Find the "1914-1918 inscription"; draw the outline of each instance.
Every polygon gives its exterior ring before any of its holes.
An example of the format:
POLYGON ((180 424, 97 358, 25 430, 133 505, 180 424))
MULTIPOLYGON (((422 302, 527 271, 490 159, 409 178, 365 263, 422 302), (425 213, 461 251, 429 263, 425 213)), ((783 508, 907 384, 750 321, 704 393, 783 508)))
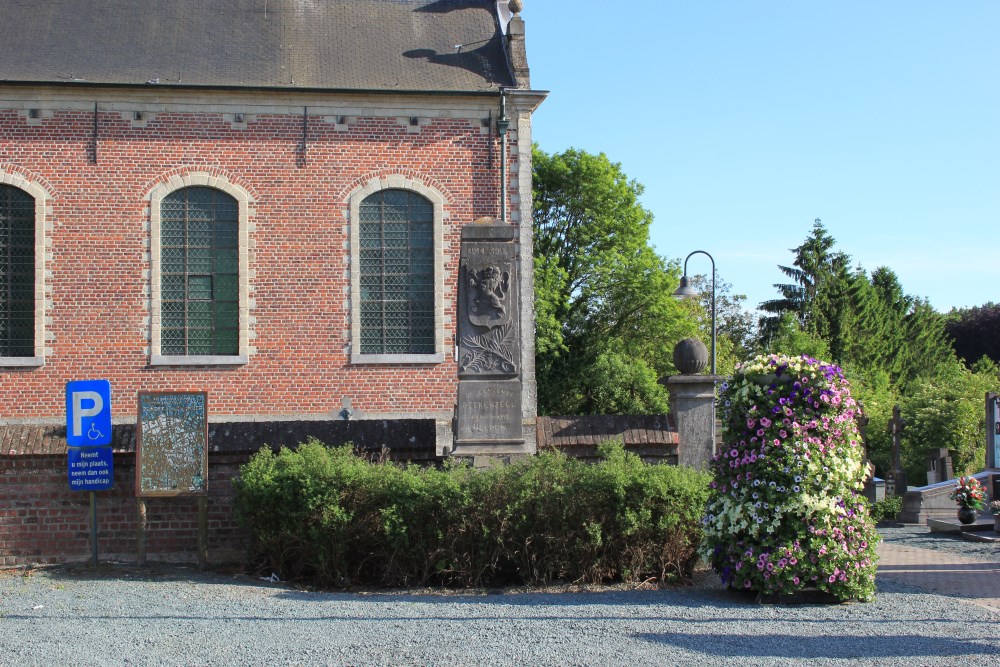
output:
POLYGON ((517 256, 518 229, 512 225, 489 223, 463 227, 459 274, 458 327, 457 335, 459 384, 455 424, 455 453, 462 454, 500 450, 517 452, 525 443, 522 408, 520 298, 517 256))

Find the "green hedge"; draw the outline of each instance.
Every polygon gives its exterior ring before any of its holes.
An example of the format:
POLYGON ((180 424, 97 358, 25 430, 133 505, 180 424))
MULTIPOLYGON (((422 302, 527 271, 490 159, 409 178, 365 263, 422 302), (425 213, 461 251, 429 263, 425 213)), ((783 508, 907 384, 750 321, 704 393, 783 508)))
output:
POLYGON ((601 463, 589 464, 555 453, 545 453, 511 464, 480 471, 457 465, 442 469, 369 462, 354 455, 350 447, 328 448, 313 439, 293 450, 283 448, 276 454, 265 448, 251 458, 235 482, 237 515, 250 536, 249 555, 254 568, 323 587, 448 585, 473 586, 513 583, 540 585, 551 582, 672 581, 689 575, 696 559, 701 533, 700 520, 708 494, 708 475, 687 468, 645 464, 618 444, 603 445, 601 463))

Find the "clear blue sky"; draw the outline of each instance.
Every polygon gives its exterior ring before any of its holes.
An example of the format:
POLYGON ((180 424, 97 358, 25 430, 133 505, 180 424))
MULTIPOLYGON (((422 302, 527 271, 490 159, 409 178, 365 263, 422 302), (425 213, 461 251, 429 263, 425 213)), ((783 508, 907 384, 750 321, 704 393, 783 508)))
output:
MULTIPOLYGON (((631 0, 627 2, 523 0, 532 88, 551 91, 534 117, 533 138, 547 153, 573 147, 607 155, 646 188, 642 202, 655 216, 650 239, 662 256, 679 260, 697 248, 713 254, 721 278, 748 297, 747 307, 777 296, 772 283, 787 282, 776 266, 794 261, 789 249, 801 244, 818 216, 844 251, 870 272, 883 265, 896 271, 906 293, 927 298, 940 311, 1000 300, 1000 119, 1000 0, 869 0, 805 1, 631 0)), ((705 256, 694 256, 688 272, 708 274, 710 265, 705 256)))

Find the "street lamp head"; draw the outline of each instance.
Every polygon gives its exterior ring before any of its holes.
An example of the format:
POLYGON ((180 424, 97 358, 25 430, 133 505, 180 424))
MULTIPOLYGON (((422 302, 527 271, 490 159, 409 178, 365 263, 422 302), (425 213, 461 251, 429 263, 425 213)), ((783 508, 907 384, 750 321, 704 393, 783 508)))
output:
POLYGON ((687 275, 683 275, 680 280, 680 285, 673 293, 673 295, 681 298, 687 298, 696 297, 700 294, 691 285, 691 280, 687 275))

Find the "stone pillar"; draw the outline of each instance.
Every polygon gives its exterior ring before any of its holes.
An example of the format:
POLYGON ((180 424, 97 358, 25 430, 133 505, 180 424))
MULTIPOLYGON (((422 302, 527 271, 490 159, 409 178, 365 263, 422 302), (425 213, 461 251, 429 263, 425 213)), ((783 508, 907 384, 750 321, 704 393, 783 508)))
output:
POLYGON ((458 400, 455 425, 454 456, 479 457, 534 453, 534 439, 525 439, 523 411, 521 312, 516 240, 519 233, 518 227, 490 222, 463 227, 460 258, 458 306, 458 400))
POLYGON ((670 394, 671 411, 677 427, 679 441, 678 464, 696 468, 707 468, 709 462, 716 455, 716 433, 715 386, 723 377, 716 375, 681 375, 667 378, 667 387, 670 394))
POLYGON ((530 89, 530 72, 526 55, 525 38, 525 24, 519 14, 515 14, 508 25, 508 55, 513 73, 515 77, 517 89, 530 89))

